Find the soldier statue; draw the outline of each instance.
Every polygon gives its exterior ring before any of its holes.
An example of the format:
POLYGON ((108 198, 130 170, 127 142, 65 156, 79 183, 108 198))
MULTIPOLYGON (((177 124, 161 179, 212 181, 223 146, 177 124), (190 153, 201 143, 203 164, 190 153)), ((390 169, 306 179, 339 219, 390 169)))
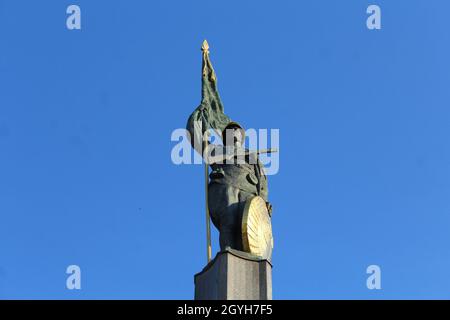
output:
POLYGON ((220 231, 219 241, 221 250, 228 248, 244 251, 242 236, 242 221, 246 203, 254 197, 262 198, 261 202, 265 204, 265 210, 271 216, 272 207, 268 201, 267 177, 264 172, 264 168, 258 157, 259 151, 252 152, 244 147, 245 131, 238 123, 233 121, 226 115, 218 92, 216 75, 209 57, 209 46, 205 39, 202 48, 203 53, 202 72, 202 98, 201 103, 190 116, 187 123, 188 136, 193 147, 203 158, 211 169, 207 186, 207 204, 213 225, 220 231), (207 132, 212 129, 221 136, 223 145, 210 143, 207 132))

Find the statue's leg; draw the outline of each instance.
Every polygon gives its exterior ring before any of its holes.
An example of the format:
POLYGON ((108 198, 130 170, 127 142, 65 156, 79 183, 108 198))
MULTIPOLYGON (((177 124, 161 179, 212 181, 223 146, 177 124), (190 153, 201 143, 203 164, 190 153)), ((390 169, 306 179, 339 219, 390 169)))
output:
POLYGON ((221 250, 224 250, 227 245, 234 249, 243 251, 242 234, 242 218, 246 200, 255 196, 255 195, 230 186, 226 188, 227 192, 226 198, 228 202, 223 216, 221 217, 220 240, 221 250))
POLYGON ((223 218, 222 227, 220 234, 221 249, 225 248, 228 244, 231 248, 242 251, 241 220, 241 212, 239 209, 238 195, 236 193, 240 192, 238 189, 234 189, 233 203, 229 204, 227 207, 226 212, 223 218))
POLYGON ((238 196, 239 190, 231 186, 227 186, 226 199, 226 204, 220 222, 220 236, 219 240, 222 251, 228 246, 234 249, 239 250, 242 245, 237 240, 237 236, 240 232, 240 225, 238 221, 237 217, 239 213, 239 205, 238 196))
POLYGON ((234 249, 241 250, 242 246, 242 242, 240 234, 241 233, 239 215, 239 190, 229 185, 221 184, 212 184, 209 188, 209 195, 208 202, 211 215, 214 224, 220 231, 219 240, 221 250, 224 250, 228 246, 234 249))

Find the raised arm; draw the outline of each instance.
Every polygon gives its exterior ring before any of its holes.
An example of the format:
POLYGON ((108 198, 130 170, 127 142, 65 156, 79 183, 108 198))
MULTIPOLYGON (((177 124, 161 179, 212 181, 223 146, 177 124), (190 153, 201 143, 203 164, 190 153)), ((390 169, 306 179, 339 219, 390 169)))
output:
POLYGON ((189 117, 186 128, 188 131, 191 144, 195 150, 201 154, 206 145, 209 143, 207 139, 203 139, 206 131, 213 129, 220 135, 226 126, 231 120, 229 117, 224 114, 224 109, 217 88, 217 79, 209 57, 209 46, 205 39, 202 46, 202 54, 203 58, 202 67, 202 100, 200 104, 189 117))

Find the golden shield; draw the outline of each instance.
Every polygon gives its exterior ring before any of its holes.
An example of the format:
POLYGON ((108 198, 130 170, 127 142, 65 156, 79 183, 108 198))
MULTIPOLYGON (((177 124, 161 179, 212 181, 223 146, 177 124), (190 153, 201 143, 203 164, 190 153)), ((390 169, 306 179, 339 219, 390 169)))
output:
POLYGON ((271 218, 268 211, 265 200, 258 195, 247 200, 244 209, 242 221, 242 233, 243 247, 244 251, 263 258, 270 260, 271 258, 273 247, 273 239, 271 223, 271 218))

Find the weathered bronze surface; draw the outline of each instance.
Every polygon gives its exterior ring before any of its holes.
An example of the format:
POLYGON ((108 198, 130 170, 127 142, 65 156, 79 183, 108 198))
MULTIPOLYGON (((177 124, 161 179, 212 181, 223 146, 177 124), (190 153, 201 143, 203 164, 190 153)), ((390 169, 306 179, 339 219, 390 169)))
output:
MULTIPOLYGON (((224 113, 224 108, 217 87, 217 78, 209 57, 209 46, 205 39, 202 46, 202 98, 201 103, 192 113, 187 122, 187 128, 191 144, 196 151, 204 157, 205 161, 211 169, 207 186, 207 221, 209 214, 213 223, 220 233, 220 248, 224 251, 227 247, 260 255, 269 260, 272 250, 272 246, 264 245, 264 241, 271 243, 271 229, 270 218, 267 212, 271 210, 271 206, 268 202, 268 193, 267 178, 264 172, 264 168, 257 155, 262 152, 273 152, 273 150, 250 152, 244 146, 245 131, 238 123, 233 121, 224 113), (254 234, 245 231, 248 238, 256 236, 262 241, 254 244, 251 240, 245 248, 243 241, 243 216, 247 200, 254 199, 255 195, 259 198, 252 203, 246 216, 253 220, 251 224, 245 222, 247 227, 256 228, 256 223, 261 223, 261 231, 254 234), (207 132, 211 129, 215 130, 227 145, 213 144, 209 143, 207 132), (225 158, 233 161, 227 162, 211 160, 225 158), (263 202, 266 207, 264 214, 261 208, 263 202), (232 150, 231 157, 229 150, 232 150), (267 219, 263 218, 265 214, 267 219)), ((210 240, 208 235, 208 260, 210 259, 210 240)), ((209 235, 209 228, 206 233, 209 235)))

